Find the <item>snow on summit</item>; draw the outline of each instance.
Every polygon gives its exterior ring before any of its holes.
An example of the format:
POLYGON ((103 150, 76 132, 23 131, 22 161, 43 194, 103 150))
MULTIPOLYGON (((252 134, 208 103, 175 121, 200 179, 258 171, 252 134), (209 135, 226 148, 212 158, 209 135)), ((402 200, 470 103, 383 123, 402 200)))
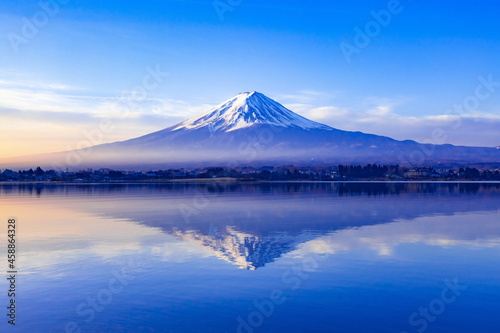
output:
POLYGON ((309 120, 291 111, 277 102, 258 92, 245 92, 238 95, 215 107, 203 114, 185 121, 176 126, 173 130, 190 129, 197 129, 209 126, 212 132, 228 132, 258 124, 274 125, 284 127, 292 127, 306 129, 318 129, 331 130, 331 127, 309 120))

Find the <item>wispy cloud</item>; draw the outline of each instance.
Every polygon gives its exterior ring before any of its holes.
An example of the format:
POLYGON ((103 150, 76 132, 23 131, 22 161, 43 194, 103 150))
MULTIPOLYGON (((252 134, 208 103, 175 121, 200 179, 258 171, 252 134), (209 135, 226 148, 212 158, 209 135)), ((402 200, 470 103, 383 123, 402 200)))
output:
POLYGON ((18 81, 14 82, 3 80, 0 84, 0 110, 18 110, 28 112, 87 114, 92 117, 131 118, 138 118, 153 115, 167 119, 177 117, 184 118, 206 110, 211 105, 193 105, 183 100, 152 98, 136 98, 134 91, 124 91, 114 96, 98 96, 74 94, 74 88, 58 84, 32 84, 24 84, 18 81))
MULTIPOLYGON (((415 244, 420 246, 453 247, 492 248, 498 248, 500 244, 500 235, 494 232, 487 235, 479 235, 477 230, 469 223, 467 217, 454 215, 445 215, 436 220, 431 220, 427 217, 420 217, 410 220, 398 220, 388 223, 343 230, 300 244, 296 250, 291 252, 288 256, 302 258, 310 256, 315 253, 320 254, 332 255, 344 252, 348 252, 359 249, 365 249, 373 251, 382 257, 397 255, 402 244, 415 244)), ((485 214, 485 223, 494 226, 494 214, 485 214)))
POLYGON ((500 109, 498 114, 483 112, 479 110, 474 110, 461 116, 448 114, 440 114, 417 116, 409 116, 398 113, 402 106, 414 101, 412 97, 398 96, 393 98, 383 97, 366 97, 356 105, 349 107, 335 105, 335 98, 326 101, 330 104, 318 106, 317 100, 312 99, 308 101, 302 94, 298 94, 295 99, 291 94, 289 99, 290 103, 285 103, 286 107, 308 118, 342 130, 359 131, 391 137, 400 140, 414 140, 425 143, 432 143, 432 134, 435 129, 443 130, 446 136, 446 143, 458 145, 494 147, 500 145, 500 109))
POLYGON ((84 95, 84 90, 56 83, 26 82, 20 79, 12 80, 3 79, 0 83, 0 142, 5 143, 0 146, 0 156, 6 157, 69 150, 74 148, 85 137, 85 133, 90 131, 98 126, 100 119, 106 118, 113 122, 115 130, 104 138, 103 143, 123 140, 143 135, 172 125, 182 121, 198 113, 206 111, 212 105, 193 105, 187 101, 149 97, 145 98, 136 98, 134 91, 123 91, 114 96, 93 96, 89 93, 84 95))
POLYGON ((28 82, 24 81, 4 80, 0 79, 0 87, 17 88, 30 88, 34 89, 53 90, 78 90, 78 88, 58 83, 42 82, 28 82))

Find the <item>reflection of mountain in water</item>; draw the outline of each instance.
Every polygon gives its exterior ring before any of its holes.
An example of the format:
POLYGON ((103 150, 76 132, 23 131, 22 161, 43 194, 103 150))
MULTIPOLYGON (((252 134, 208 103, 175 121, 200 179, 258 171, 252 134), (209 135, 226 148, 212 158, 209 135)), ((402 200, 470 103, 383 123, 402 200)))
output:
POLYGON ((327 235, 336 234, 335 240, 342 243, 341 235, 349 234, 351 244, 357 242, 352 239, 364 233, 355 231, 373 226, 371 233, 383 231, 377 238, 388 242, 398 237, 402 239, 424 239, 427 234, 433 234, 438 241, 475 241, 500 235, 498 223, 483 224, 479 222, 469 221, 460 224, 426 225, 407 222, 426 216, 445 216, 460 215, 470 212, 491 212, 500 209, 500 184, 372 183, 367 184, 351 183, 219 184, 208 184, 120 185, 24 186, 0 186, 0 196, 15 191, 25 196, 66 197, 78 197, 74 201, 75 209, 84 209, 95 214, 132 221, 149 227, 158 228, 164 233, 174 235, 192 243, 210 250, 214 255, 243 269, 256 270, 307 243, 327 235), (195 211, 187 220, 180 207, 190 207, 195 211), (87 197, 92 203, 87 205, 83 204, 87 197), (388 223, 398 221, 397 227, 388 223))
POLYGON ((235 227, 228 226, 221 230, 213 230, 213 232, 207 235, 195 230, 183 231, 175 229, 172 234, 185 240, 212 250, 216 256, 231 263, 242 269, 254 270, 271 262, 278 258, 283 254, 291 251, 295 248, 296 242, 296 237, 287 235, 257 236, 237 231, 235 227))

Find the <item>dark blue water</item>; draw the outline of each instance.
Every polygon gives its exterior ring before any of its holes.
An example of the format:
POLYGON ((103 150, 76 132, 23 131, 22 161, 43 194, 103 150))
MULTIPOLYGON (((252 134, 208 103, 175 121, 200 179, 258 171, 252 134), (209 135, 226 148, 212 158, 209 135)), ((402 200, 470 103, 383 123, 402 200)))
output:
MULTIPOLYGON (((17 323, 15 330, 6 324, 7 288, 6 278, 0 281, 1 331, 34 332, 416 332, 500 332, 500 184, 346 184, 212 184, 129 185, 9 185, 0 186, 0 218, 16 217, 18 224, 19 261, 17 323)), ((5 236, 7 224, 2 222, 0 258, 6 264, 5 236)))

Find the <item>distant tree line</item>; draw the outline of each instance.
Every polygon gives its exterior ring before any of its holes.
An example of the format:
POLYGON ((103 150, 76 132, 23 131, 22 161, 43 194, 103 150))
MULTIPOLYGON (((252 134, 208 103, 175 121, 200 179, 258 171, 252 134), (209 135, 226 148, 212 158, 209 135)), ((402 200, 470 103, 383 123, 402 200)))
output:
POLYGON ((397 165, 393 165, 387 166, 388 165, 367 164, 366 166, 354 165, 338 165, 338 174, 343 177, 350 178, 384 178, 390 175, 404 175, 404 170, 397 165))
POLYGON ((77 182, 109 182, 166 181, 180 179, 196 179, 231 178, 243 181, 329 181, 356 180, 487 180, 500 181, 500 170, 480 170, 468 167, 464 168, 444 170, 438 170, 429 167, 415 168, 409 168, 396 165, 386 165, 368 164, 363 166, 359 165, 345 165, 318 167, 278 166, 280 167, 264 166, 259 168, 249 167, 230 168, 226 167, 212 167, 193 169, 182 169, 152 170, 145 172, 104 169, 94 170, 90 169, 77 171, 69 171, 43 170, 40 166, 34 169, 13 171, 9 169, 0 170, 0 181, 54 181, 77 182))

